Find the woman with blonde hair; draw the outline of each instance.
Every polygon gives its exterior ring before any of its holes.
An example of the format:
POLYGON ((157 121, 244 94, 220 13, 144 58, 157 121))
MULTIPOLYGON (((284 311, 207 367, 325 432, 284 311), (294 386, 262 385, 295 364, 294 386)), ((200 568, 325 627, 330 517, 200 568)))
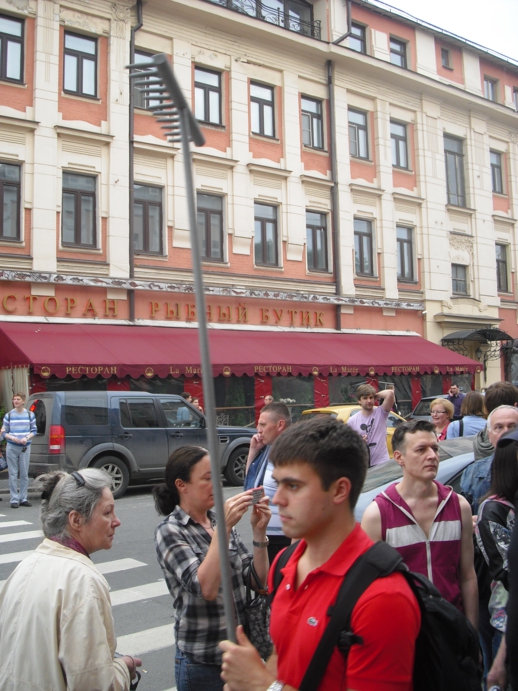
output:
POLYGON ((438 441, 443 441, 446 437, 447 431, 454 414, 454 406, 447 398, 438 398, 430 403, 430 415, 431 415, 438 441))
POLYGON ((471 391, 467 393, 462 402, 460 411, 462 416, 461 420, 455 420, 448 428, 446 439, 475 435, 486 426, 486 421, 487 415, 484 403, 484 398, 478 391, 471 391))

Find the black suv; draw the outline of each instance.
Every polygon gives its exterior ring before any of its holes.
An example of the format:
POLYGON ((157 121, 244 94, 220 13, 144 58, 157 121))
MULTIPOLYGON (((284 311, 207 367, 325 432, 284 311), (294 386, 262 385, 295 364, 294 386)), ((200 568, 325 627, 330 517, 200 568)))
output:
MULTIPOLYGON (((163 395, 135 392, 108 392, 50 392, 35 394, 29 397, 26 407, 35 413, 38 433, 32 442, 29 474, 33 477, 52 470, 64 470, 68 472, 87 467, 103 468, 112 476, 114 498, 122 497, 129 484, 142 484, 163 479, 167 460, 175 449, 184 445, 207 446, 206 417, 178 395, 163 395)), ((255 429, 240 427, 218 427, 220 465, 225 478, 233 485, 242 485, 251 436, 255 433, 255 429)))

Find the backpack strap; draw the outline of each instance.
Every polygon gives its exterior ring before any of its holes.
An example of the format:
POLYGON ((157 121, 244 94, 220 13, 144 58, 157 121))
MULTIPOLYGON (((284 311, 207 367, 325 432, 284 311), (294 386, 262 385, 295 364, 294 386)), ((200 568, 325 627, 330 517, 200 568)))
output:
POLYGON ((356 560, 346 574, 341 586, 335 603, 327 612, 331 617, 307 669, 298 691, 314 691, 318 688, 325 673, 335 647, 339 644, 340 650, 346 657, 352 644, 363 644, 363 640, 349 631, 351 614, 358 600, 370 585, 378 578, 387 576, 395 571, 406 570, 402 558, 398 552, 385 542, 377 542, 356 560))
POLYGON ((459 422, 459 437, 463 437, 463 433, 464 429, 463 419, 460 419, 459 422))
POLYGON ((280 554, 275 563, 273 578, 273 587, 267 598, 267 603, 270 607, 277 591, 277 590, 283 578, 281 571, 286 565, 294 552, 300 541, 293 543, 284 549, 280 554))

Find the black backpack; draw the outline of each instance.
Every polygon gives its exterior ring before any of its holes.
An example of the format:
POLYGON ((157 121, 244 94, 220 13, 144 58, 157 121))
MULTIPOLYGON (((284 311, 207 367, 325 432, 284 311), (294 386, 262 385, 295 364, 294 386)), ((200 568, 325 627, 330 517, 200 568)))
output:
MULTIPOLYGON (((378 542, 356 560, 345 576, 335 603, 329 610, 330 620, 305 673, 298 691, 317 691, 336 645, 346 658, 351 646, 364 643, 350 628, 351 614, 360 596, 376 579, 398 572, 404 576, 417 599, 421 612, 421 626, 416 643, 413 677, 413 687, 415 691, 481 691, 481 679, 478 634, 467 618, 454 606, 443 598, 435 586, 423 575, 409 571, 400 554, 387 543, 378 542)), ((293 543, 281 554, 276 563, 273 578, 274 589, 269 597, 272 601, 283 577, 280 571, 288 562, 298 543, 293 543)))

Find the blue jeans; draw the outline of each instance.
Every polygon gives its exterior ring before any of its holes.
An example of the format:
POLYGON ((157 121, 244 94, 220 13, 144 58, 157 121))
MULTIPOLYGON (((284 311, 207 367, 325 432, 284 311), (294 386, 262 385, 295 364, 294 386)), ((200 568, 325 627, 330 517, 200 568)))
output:
POLYGON ((8 466, 9 478, 10 503, 20 503, 27 501, 28 481, 28 474, 30 458, 30 445, 27 445, 25 452, 22 452, 25 447, 20 444, 7 443, 6 458, 8 466), (18 476, 19 478, 19 492, 18 489, 18 476))
POLYGON ((177 691, 222 691, 224 683, 220 676, 221 672, 221 665, 205 664, 199 663, 194 661, 191 655, 185 653, 177 648, 175 658, 175 680, 177 691))

